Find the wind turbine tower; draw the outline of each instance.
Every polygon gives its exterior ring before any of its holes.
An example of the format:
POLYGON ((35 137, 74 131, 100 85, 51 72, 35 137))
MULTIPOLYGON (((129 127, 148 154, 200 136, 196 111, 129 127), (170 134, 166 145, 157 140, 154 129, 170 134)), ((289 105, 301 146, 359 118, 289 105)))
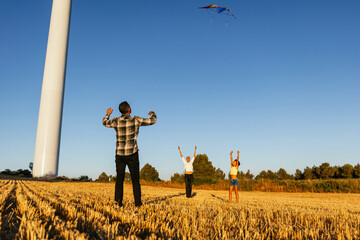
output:
POLYGON ((36 138, 33 169, 33 177, 56 177, 58 173, 59 154, 62 116, 64 91, 68 43, 69 29, 71 9, 71 0, 53 0, 50 24, 47 47, 43 79, 39 112, 37 133, 36 138))

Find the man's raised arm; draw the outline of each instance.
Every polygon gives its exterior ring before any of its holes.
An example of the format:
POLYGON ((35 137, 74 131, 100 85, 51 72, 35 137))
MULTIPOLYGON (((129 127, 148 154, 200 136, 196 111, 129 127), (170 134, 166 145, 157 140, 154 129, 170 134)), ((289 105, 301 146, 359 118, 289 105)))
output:
POLYGON ((155 124, 157 120, 157 114, 156 116, 155 112, 151 111, 147 114, 150 115, 150 118, 139 118, 143 121, 141 121, 141 126, 146 126, 155 124))
POLYGON ((102 122, 105 127, 111 127, 109 128, 114 127, 114 123, 113 119, 111 120, 109 120, 109 118, 113 111, 113 109, 109 108, 108 107, 106 115, 104 117, 102 122))

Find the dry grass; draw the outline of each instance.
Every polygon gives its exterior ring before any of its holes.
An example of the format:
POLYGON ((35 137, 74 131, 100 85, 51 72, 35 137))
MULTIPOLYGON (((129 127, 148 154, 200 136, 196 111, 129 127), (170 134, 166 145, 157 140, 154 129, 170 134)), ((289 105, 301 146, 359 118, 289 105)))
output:
POLYGON ((287 239, 360 239, 360 194, 291 193, 247 192, 240 192, 240 203, 228 203, 228 191, 194 190, 195 196, 191 199, 185 199, 184 189, 166 188, 150 186, 142 186, 142 196, 144 204, 141 208, 134 208, 131 185, 125 185, 124 207, 120 208, 113 202, 114 184, 88 183, 59 183, 28 181, 0 180, 0 239, 136 239, 287 239))

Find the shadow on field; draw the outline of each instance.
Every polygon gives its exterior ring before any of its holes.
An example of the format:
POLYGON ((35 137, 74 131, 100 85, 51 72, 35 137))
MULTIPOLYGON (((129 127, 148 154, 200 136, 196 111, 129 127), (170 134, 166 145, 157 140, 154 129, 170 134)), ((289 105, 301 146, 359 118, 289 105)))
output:
POLYGON ((0 221, 0 239, 16 239, 17 232, 19 231, 21 216, 18 209, 17 205, 17 202, 16 191, 18 182, 15 182, 15 186, 4 200, 3 205, 3 209, 0 213, 0 216, 2 221, 0 221))
POLYGON ((213 194, 211 194, 211 196, 220 200, 224 202, 226 202, 228 201, 220 197, 216 196, 213 194))
POLYGON ((162 201, 164 201, 168 199, 175 198, 173 197, 178 197, 186 194, 184 193, 180 193, 178 194, 170 195, 162 197, 158 197, 152 200, 146 201, 145 204, 158 203, 162 201))

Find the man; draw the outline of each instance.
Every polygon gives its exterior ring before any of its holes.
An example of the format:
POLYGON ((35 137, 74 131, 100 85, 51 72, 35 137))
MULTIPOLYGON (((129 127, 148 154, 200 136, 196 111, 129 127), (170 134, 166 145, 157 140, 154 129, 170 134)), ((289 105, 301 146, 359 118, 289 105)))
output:
POLYGON ((114 128, 116 132, 116 164, 117 178, 115 188, 115 200, 118 202, 119 206, 123 206, 122 202, 123 196, 123 183, 125 175, 126 164, 130 171, 133 188, 133 192, 135 201, 135 206, 142 206, 141 197, 141 191, 139 179, 139 163, 137 139, 140 126, 148 126, 156 123, 157 118, 156 114, 152 111, 149 112, 150 118, 143 118, 136 116, 130 116, 131 108, 129 104, 125 101, 119 105, 119 110, 122 115, 109 120, 110 115, 114 111, 111 108, 107 109, 107 113, 103 120, 103 124, 105 127, 114 128))

